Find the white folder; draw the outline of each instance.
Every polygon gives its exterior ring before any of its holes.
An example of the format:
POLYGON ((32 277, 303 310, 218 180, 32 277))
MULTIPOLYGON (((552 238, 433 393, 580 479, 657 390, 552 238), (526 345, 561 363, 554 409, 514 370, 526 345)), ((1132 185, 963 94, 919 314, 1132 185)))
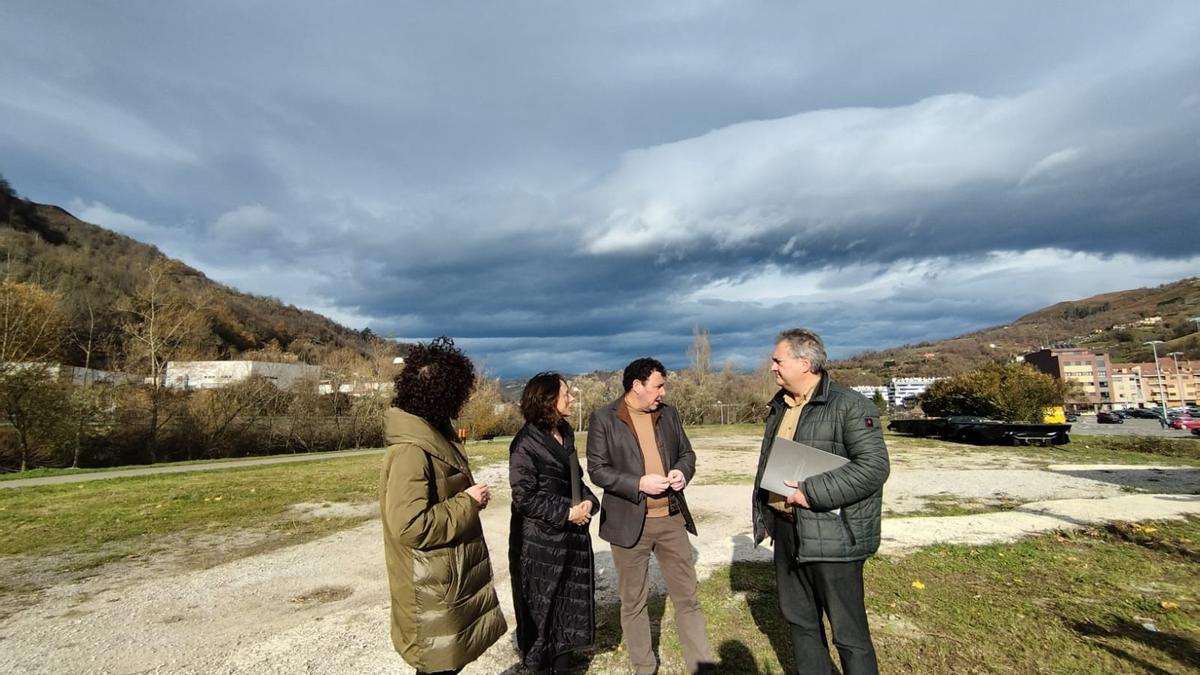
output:
POLYGON ((795 481, 802 482, 814 476, 847 464, 849 459, 782 437, 777 437, 773 440, 768 459, 761 482, 760 487, 785 497, 792 495, 796 488, 786 486, 785 481, 795 481))

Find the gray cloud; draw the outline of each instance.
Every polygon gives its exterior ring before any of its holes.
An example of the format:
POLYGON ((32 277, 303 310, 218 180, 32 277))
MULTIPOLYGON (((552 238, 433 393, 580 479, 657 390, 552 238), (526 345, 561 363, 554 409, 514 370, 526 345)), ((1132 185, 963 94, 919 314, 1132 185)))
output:
POLYGON ((404 337, 458 336, 498 374, 618 367, 649 352, 679 366, 694 326, 711 329, 717 358, 754 366, 775 329, 802 323, 825 331, 836 355, 971 331, 1056 301, 1195 274, 1200 174, 1200 10, 1185 4, 1145 6, 1015 3, 986 7, 925 3, 848 7, 733 3, 562 5, 530 2, 466 8, 422 3, 371 3, 335 9, 286 3, 212 2, 201 5, 46 3, 17 0, 0 27, 0 170, 23 193, 159 246, 226 283, 328 313, 341 321, 404 337))

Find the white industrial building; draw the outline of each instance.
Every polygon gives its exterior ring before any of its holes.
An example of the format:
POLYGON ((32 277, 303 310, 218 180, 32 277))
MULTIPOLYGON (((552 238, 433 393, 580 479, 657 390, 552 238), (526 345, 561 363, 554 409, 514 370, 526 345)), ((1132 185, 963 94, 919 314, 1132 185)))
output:
POLYGON ((280 389, 289 389, 299 383, 306 382, 315 387, 320 375, 320 367, 301 363, 284 363, 257 361, 169 361, 166 366, 164 374, 164 386, 177 389, 210 389, 223 387, 246 380, 253 376, 259 376, 271 381, 280 389))
MULTIPOLYGON (((374 381, 354 381, 352 382, 344 382, 337 385, 337 392, 353 396, 363 396, 374 395, 380 392, 391 394, 395 383, 391 381, 378 382, 374 381)), ((333 381, 323 380, 318 383, 318 392, 323 395, 330 394, 334 391, 333 381)))
POLYGON ((110 384, 134 384, 140 381, 139 377, 135 375, 121 372, 87 368, 77 366, 31 362, 9 362, 2 365, 3 368, 18 370, 37 368, 44 369, 45 376, 50 380, 67 381, 76 386, 95 383, 110 384))
POLYGON ((888 387, 885 385, 862 385, 858 386, 851 386, 850 388, 869 399, 874 399, 877 393, 886 400, 888 399, 888 387))
POLYGON ((893 378, 887 386, 887 398, 889 405, 896 406, 902 405, 906 399, 918 397, 935 381, 943 378, 929 377, 907 377, 903 378, 893 378))

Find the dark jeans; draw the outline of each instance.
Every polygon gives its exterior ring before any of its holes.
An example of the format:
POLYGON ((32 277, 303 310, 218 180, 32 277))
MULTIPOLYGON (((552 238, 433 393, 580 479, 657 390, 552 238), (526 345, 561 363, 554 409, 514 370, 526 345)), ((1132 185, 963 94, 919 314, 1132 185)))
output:
POLYGON ((822 614, 828 617, 844 675, 877 675, 878 669, 876 656, 870 636, 864 602, 863 561, 845 562, 795 562, 796 532, 795 525, 774 514, 771 530, 774 540, 774 555, 779 605, 784 618, 789 624, 794 658, 797 672, 802 675, 826 675, 832 673, 832 662, 827 646, 822 614))

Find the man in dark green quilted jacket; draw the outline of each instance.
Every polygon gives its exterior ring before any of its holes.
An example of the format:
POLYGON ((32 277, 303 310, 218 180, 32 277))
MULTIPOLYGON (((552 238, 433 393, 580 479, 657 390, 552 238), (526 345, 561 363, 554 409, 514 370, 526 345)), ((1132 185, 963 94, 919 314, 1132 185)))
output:
POLYGON ((824 344, 818 335, 804 328, 781 332, 772 355, 772 371, 781 389, 770 402, 753 497, 754 543, 772 536, 779 606, 789 626, 797 673, 833 673, 821 615, 828 617, 844 675, 876 674, 878 670, 864 605, 863 562, 879 549, 883 485, 889 474, 889 461, 876 406, 859 393, 829 380, 824 344), (760 488, 763 472, 775 438, 781 436, 849 459, 846 464, 797 484, 792 495, 779 495, 760 488))

